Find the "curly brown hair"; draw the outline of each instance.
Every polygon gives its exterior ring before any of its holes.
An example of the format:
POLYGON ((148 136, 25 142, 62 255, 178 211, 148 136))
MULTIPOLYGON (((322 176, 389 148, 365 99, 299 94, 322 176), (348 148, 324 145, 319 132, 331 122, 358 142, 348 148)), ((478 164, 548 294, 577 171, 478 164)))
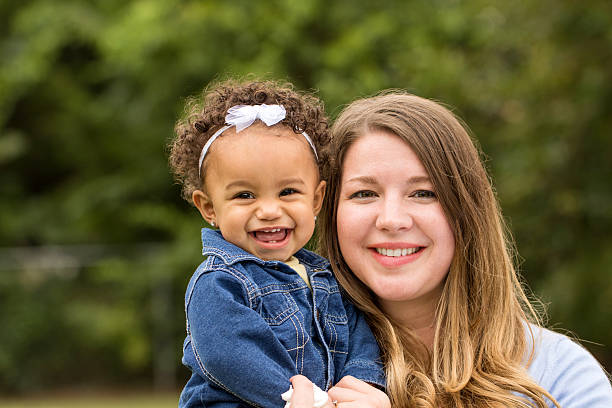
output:
POLYGON ((317 151, 320 176, 324 181, 327 177, 327 168, 329 161, 328 147, 330 140, 328 129, 328 120, 321 100, 312 94, 299 92, 294 89, 292 84, 281 81, 261 81, 253 80, 243 81, 232 79, 209 85, 204 90, 199 98, 188 98, 186 104, 183 117, 177 121, 173 139, 170 144, 169 163, 176 181, 182 186, 182 197, 192 204, 192 192, 202 188, 205 172, 200 176, 198 166, 201 149, 212 135, 225 124, 225 118, 228 108, 237 105, 279 104, 286 108, 287 116, 280 123, 299 133, 305 132, 310 136, 317 151))

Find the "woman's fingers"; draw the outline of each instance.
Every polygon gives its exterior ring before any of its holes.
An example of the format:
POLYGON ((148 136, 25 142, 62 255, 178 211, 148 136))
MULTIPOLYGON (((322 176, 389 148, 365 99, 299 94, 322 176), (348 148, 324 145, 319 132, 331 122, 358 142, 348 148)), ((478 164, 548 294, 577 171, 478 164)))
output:
MULTIPOLYGON (((332 408, 336 406, 330 401, 338 401, 337 407, 342 408, 390 408, 390 402, 386 394, 378 389, 364 382, 353 377, 347 376, 342 379, 333 387, 328 391, 329 399, 324 408, 332 408)), ((293 394, 291 400, 291 408, 312 408, 314 403, 313 388, 313 383, 304 376, 298 375, 290 378, 293 388, 293 394)))
POLYGON ((329 390, 328 391, 329 398, 333 401, 337 401, 344 402, 352 401, 360 399, 364 394, 364 393, 347 388, 336 385, 329 390))
POLYGON ((353 390, 342 389, 334 387, 328 393, 330 398, 338 402, 336 407, 343 408, 350 408, 354 407, 365 408, 390 408, 391 406, 388 396, 381 391, 375 389, 375 392, 367 393, 357 392, 353 390))
POLYGON ((340 386, 344 388, 355 389, 353 390, 364 392, 368 392, 372 389, 376 389, 371 385, 350 375, 347 375, 340 380, 335 386, 340 386))
POLYGON ((380 390, 362 381, 350 376, 346 376, 333 387, 328 392, 330 398, 339 402, 337 407, 344 408, 362 407, 365 408, 390 408, 390 402, 388 396, 380 390))

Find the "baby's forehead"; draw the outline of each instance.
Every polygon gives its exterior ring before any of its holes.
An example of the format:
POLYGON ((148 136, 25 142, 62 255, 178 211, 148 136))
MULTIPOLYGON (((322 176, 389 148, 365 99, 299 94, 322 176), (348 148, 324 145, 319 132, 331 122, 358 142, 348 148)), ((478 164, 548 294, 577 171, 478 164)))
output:
POLYGON ((247 128, 237 132, 235 127, 229 128, 211 144, 210 151, 225 149, 238 149, 242 147, 246 147, 254 151, 264 149, 268 150, 273 149, 277 146, 295 145, 295 149, 303 149, 305 153, 312 154, 311 149, 307 142, 301 134, 296 133, 286 125, 278 124, 269 127, 263 124, 255 123, 247 128))
POLYGON ((211 172, 218 174, 232 170, 242 174, 263 171, 279 171, 282 167, 281 163, 289 163, 295 171, 313 171, 319 177, 319 168, 311 147, 301 134, 297 134, 286 126, 251 126, 237 133, 234 128, 227 130, 211 144, 209 151, 204 162, 204 170, 207 175, 211 172), (278 170, 273 170, 274 163, 278 163, 278 170))
POLYGON ((319 174, 318 167, 310 147, 300 134, 296 134, 290 129, 286 127, 277 129, 267 128, 261 129, 249 127, 237 133, 233 130, 215 140, 211 146, 204 163, 205 173, 213 179, 221 177, 255 177, 259 174, 267 174, 272 177, 290 173, 301 174, 315 175, 317 179, 319 174))

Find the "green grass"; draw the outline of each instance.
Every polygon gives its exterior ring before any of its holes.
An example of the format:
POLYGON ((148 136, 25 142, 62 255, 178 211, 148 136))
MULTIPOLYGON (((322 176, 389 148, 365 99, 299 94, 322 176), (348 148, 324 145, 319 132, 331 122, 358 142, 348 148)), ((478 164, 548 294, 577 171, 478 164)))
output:
POLYGON ((106 408, 110 407, 117 408, 160 408, 177 407, 179 394, 178 392, 161 394, 155 393, 100 395, 92 395, 88 396, 84 394, 74 395, 68 395, 12 399, 4 399, 0 398, 0 407, 5 408, 95 408, 106 408))

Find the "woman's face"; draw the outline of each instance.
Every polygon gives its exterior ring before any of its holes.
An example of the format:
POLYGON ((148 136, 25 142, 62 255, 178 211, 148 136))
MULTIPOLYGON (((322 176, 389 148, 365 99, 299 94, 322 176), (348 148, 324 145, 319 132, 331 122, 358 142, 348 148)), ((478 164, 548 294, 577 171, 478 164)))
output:
POLYGON ((359 138, 349 147, 344 159, 337 215, 337 227, 340 250, 346 262, 356 276, 375 293, 384 311, 396 316, 416 307, 430 309, 437 304, 454 252, 454 236, 423 165, 408 144, 392 133, 381 131, 370 131, 359 138))

